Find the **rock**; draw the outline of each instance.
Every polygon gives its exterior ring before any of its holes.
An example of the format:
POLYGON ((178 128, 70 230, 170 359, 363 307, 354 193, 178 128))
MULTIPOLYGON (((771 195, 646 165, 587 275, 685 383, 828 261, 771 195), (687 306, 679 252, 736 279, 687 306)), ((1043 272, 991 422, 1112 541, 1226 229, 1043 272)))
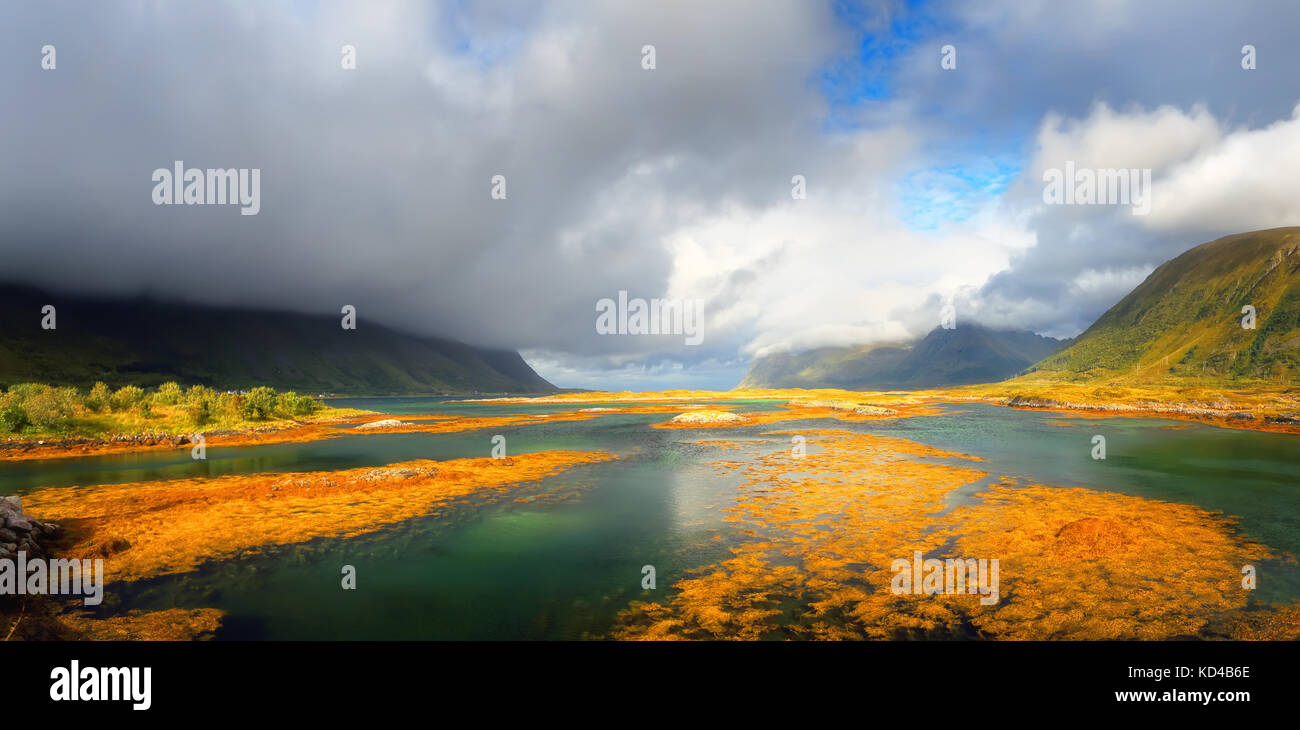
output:
POLYGON ((736 423, 748 420, 740 415, 723 411, 708 410, 683 413, 671 419, 671 423, 702 424, 736 423))
POLYGON ((113 555, 124 551, 130 548, 131 544, 128 540, 121 538, 111 538, 100 544, 98 552, 105 557, 109 557, 113 555))
POLYGON ((1088 517, 1070 522, 1061 527, 1055 535, 1057 549, 1077 559, 1090 559, 1126 550, 1135 543, 1129 527, 1112 520, 1088 517))
POLYGON ((359 425, 355 427, 358 430, 366 429, 385 428, 400 427, 408 424, 396 419, 385 419, 377 421, 371 422, 359 425))
POLYGON ((0 552, 9 557, 21 551, 36 554, 44 553, 41 542, 56 533, 59 529, 57 525, 50 523, 42 523, 22 513, 21 508, 21 500, 16 496, 0 497, 0 552))
POLYGON ((407 479, 424 476, 434 476, 438 471, 434 468, 421 469, 407 468, 378 468, 368 472, 361 477, 363 481, 383 481, 407 479))
POLYGON ((845 400, 801 400, 794 402, 798 405, 811 408, 827 408, 838 411, 847 411, 857 415, 882 416, 897 415, 897 410, 845 400))
POLYGON ((895 415, 899 412, 889 408, 867 405, 858 405, 852 409, 852 413, 856 415, 885 416, 895 415))

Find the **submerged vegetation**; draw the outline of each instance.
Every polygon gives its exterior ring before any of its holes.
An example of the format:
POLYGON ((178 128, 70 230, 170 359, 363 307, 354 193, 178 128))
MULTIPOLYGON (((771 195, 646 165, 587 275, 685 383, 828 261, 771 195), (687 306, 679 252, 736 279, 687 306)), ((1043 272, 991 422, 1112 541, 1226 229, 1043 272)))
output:
POLYGON ((723 451, 714 467, 746 477, 724 519, 742 539, 729 558, 699 568, 675 583, 668 599, 635 601, 620 617, 613 636, 620 639, 1053 639, 1296 638, 1293 606, 1250 606, 1249 592, 1241 587, 1241 567, 1270 557, 1268 549, 1240 535, 1232 519, 1192 506, 1086 489, 1020 484, 1008 477, 996 478, 973 503, 952 505, 954 491, 993 475, 978 459, 900 439, 840 430, 809 429, 779 433, 801 435, 816 446, 793 471, 787 454, 751 441, 703 441, 723 451), (918 551, 940 558, 1000 558, 1002 582, 992 603, 972 591, 923 595, 894 590, 894 562, 918 551))
POLYGON ((30 493, 23 499, 30 511, 66 527, 73 554, 109 555, 105 565, 107 580, 133 580, 194 570, 203 561, 227 559, 261 549, 323 537, 350 538, 414 517, 439 514, 457 500, 472 496, 497 500, 511 496, 514 488, 578 466, 618 458, 603 451, 553 451, 524 454, 507 459, 416 460, 390 464, 382 468, 365 467, 332 471, 245 474, 91 486, 80 489, 47 488, 30 493))
MULTIPOLYGON (((41 386, 17 386, 0 396, 18 405, 26 418, 52 402, 66 404, 71 422, 100 418, 128 427, 138 423, 192 423, 196 407, 205 407, 212 423, 259 424, 311 414, 312 422, 275 430, 233 432, 215 437, 210 445, 310 441, 362 434, 447 434, 650 414, 647 428, 714 430, 832 418, 843 427, 768 431, 783 447, 749 437, 689 442, 701 450, 716 450, 715 471, 740 483, 710 508, 719 514, 704 536, 720 549, 638 600, 618 599, 619 614, 606 634, 617 639, 898 639, 921 638, 1068 639, 1296 638, 1300 605, 1262 605, 1241 584, 1241 566, 1292 558, 1244 535, 1233 518, 1194 506, 1092 489, 1034 483, 1008 475, 976 456, 858 430, 853 424, 939 415, 948 394, 853 393, 845 391, 752 391, 743 395, 684 391, 652 398, 639 394, 575 394, 538 400, 567 407, 545 413, 401 415, 401 420, 328 412, 311 400, 266 389, 234 395, 166 384, 154 391, 96 386, 87 393, 41 386), (992 603, 969 591, 922 594, 894 590, 894 562, 919 552, 939 560, 1000 560, 992 603), (784 401, 734 414, 735 399, 784 401), (580 402, 609 402, 602 407, 579 407, 580 402)), ((589 483, 580 478, 542 482, 577 467, 621 458, 610 451, 519 450, 507 458, 416 459, 330 470, 209 474, 149 481, 41 487, 22 495, 29 512, 66 529, 65 554, 104 556, 108 583, 123 584, 194 573, 209 563, 240 560, 321 539, 347 540, 416 518, 450 519, 489 504, 562 500, 580 495, 589 483)), ((154 613, 84 616, 66 611, 42 623, 29 618, 20 631, 65 632, 69 638, 204 638, 221 626, 220 610, 188 609, 154 613)), ((1134 391, 1095 388, 1058 397, 1133 399, 1134 391)), ((1211 392, 1182 393, 1187 400, 1222 406, 1211 392)), ((962 390, 969 399, 992 400, 994 395, 962 390)), ((29 633, 24 638, 54 638, 55 633, 29 633)), ((0 630, 17 620, 0 615, 0 630)))

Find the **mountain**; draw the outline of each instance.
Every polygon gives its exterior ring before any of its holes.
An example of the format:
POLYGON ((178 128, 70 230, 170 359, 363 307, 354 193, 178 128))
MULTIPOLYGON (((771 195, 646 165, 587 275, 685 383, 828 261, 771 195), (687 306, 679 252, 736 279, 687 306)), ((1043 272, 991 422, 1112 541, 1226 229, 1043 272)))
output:
POLYGON ((1038 364, 1033 375, 1085 382, 1149 383, 1156 382, 1208 384, 1268 381, 1295 384, 1300 376, 1300 227, 1287 227, 1228 236, 1197 246, 1159 266, 1147 279, 1105 313, 1068 348, 1038 364), (1243 307, 1255 309, 1255 329, 1243 328, 1243 307))
POLYGON ((992 382, 1000 381, 1015 375, 1064 347, 1068 341, 1038 335, 1029 331, 989 329, 978 325, 960 325, 952 330, 936 328, 917 344, 900 368, 900 374, 906 377, 900 382, 911 387, 925 387, 992 382))
POLYGON ((126 300, 55 295, 24 287, 4 285, 0 286, 0 384, 37 382, 88 387, 99 379, 115 387, 127 384, 153 386, 169 380, 224 389, 245 389, 260 385, 311 393, 373 394, 555 392, 515 351, 481 348, 449 340, 408 335, 360 318, 354 331, 341 329, 341 315, 319 316, 284 312, 199 306, 138 298, 126 300), (56 329, 41 328, 43 305, 56 306, 56 329))
POLYGON ((819 348, 801 353, 777 353, 756 359, 738 388, 831 388, 854 389, 860 385, 878 383, 894 377, 895 370, 908 356, 911 344, 884 344, 847 347, 831 347, 819 348))
POLYGON ((973 324, 964 324, 952 329, 937 328, 915 343, 820 348, 797 354, 782 353, 761 358, 754 362, 739 388, 782 388, 905 389, 999 381, 1015 375, 1063 347, 1065 341, 1040 336, 1028 331, 996 330, 973 324))

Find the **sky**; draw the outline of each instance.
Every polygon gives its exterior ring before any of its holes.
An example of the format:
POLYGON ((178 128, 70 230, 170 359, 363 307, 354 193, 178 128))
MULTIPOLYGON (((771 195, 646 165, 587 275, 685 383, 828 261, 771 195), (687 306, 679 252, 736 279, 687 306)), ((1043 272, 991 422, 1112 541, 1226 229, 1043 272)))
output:
POLYGON ((1151 0, 855 2, 836 0, 326 2, 41 2, 0 4, 0 170, 0 278, 63 292, 151 295, 192 302, 334 314, 354 305, 359 322, 516 350, 556 386, 617 389, 733 388, 756 356, 815 347, 913 339, 938 326, 941 307, 951 302, 959 320, 1074 337, 1165 260, 1220 235, 1300 223, 1299 43, 1300 3, 1151 0), (238 205, 156 205, 154 170, 184 167, 260 170, 258 214, 241 216, 238 205), (1044 201, 1045 173, 1070 168, 1150 171, 1150 210, 1142 216, 1126 205, 1058 205, 1044 201), (620 294, 699 307, 701 336, 601 333, 597 304, 620 294), (343 68, 344 45, 354 48, 355 68, 343 68), (1243 68, 1245 45, 1254 46, 1254 68, 1243 68), (504 199, 492 195, 497 174, 505 179, 504 199))

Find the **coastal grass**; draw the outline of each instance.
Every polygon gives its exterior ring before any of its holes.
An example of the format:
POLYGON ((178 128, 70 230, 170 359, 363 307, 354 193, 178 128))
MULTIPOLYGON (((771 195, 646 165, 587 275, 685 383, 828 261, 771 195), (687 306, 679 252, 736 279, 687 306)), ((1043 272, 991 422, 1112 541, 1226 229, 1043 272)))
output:
POLYGON ((221 392, 202 386, 183 389, 178 383, 168 382, 150 392, 132 385, 110 390, 103 382, 84 392, 76 388, 36 383, 17 384, 0 393, 0 438, 23 441, 75 438, 102 438, 119 435, 145 434, 178 435, 198 431, 278 428, 325 419, 336 419, 367 412, 327 406, 312 398, 291 391, 281 392, 265 387, 239 392, 221 392))
MULTIPOLYGON (((380 413, 350 409, 323 409, 303 420, 272 420, 245 422, 239 426, 216 432, 208 430, 205 440, 208 447, 227 447, 310 442, 356 435, 403 434, 443 434, 570 421, 582 421, 615 414, 678 413, 685 409, 683 405, 664 404, 578 410, 543 414, 520 414, 497 416, 454 417, 443 414, 402 415, 403 420, 380 418, 380 413), (394 423, 369 427, 377 419, 394 423)), ((181 431, 178 439, 164 438, 83 441, 75 440, 37 442, 35 435, 21 441, 0 441, 0 458, 9 461, 25 461, 184 448, 190 448, 184 436, 189 431, 181 431)))
POLYGON ((1090 405, 1099 407, 1132 406, 1149 411, 1186 409, 1231 412, 1249 414, 1255 420, 1281 416, 1300 416, 1300 386, 1272 383, 1208 382, 1204 381, 1147 383, 1115 381, 1097 382, 1071 382, 1053 374, 1038 372, 1003 382, 924 391, 925 395, 972 397, 991 400, 1010 399, 1017 397, 1067 403, 1083 408, 1090 405))

